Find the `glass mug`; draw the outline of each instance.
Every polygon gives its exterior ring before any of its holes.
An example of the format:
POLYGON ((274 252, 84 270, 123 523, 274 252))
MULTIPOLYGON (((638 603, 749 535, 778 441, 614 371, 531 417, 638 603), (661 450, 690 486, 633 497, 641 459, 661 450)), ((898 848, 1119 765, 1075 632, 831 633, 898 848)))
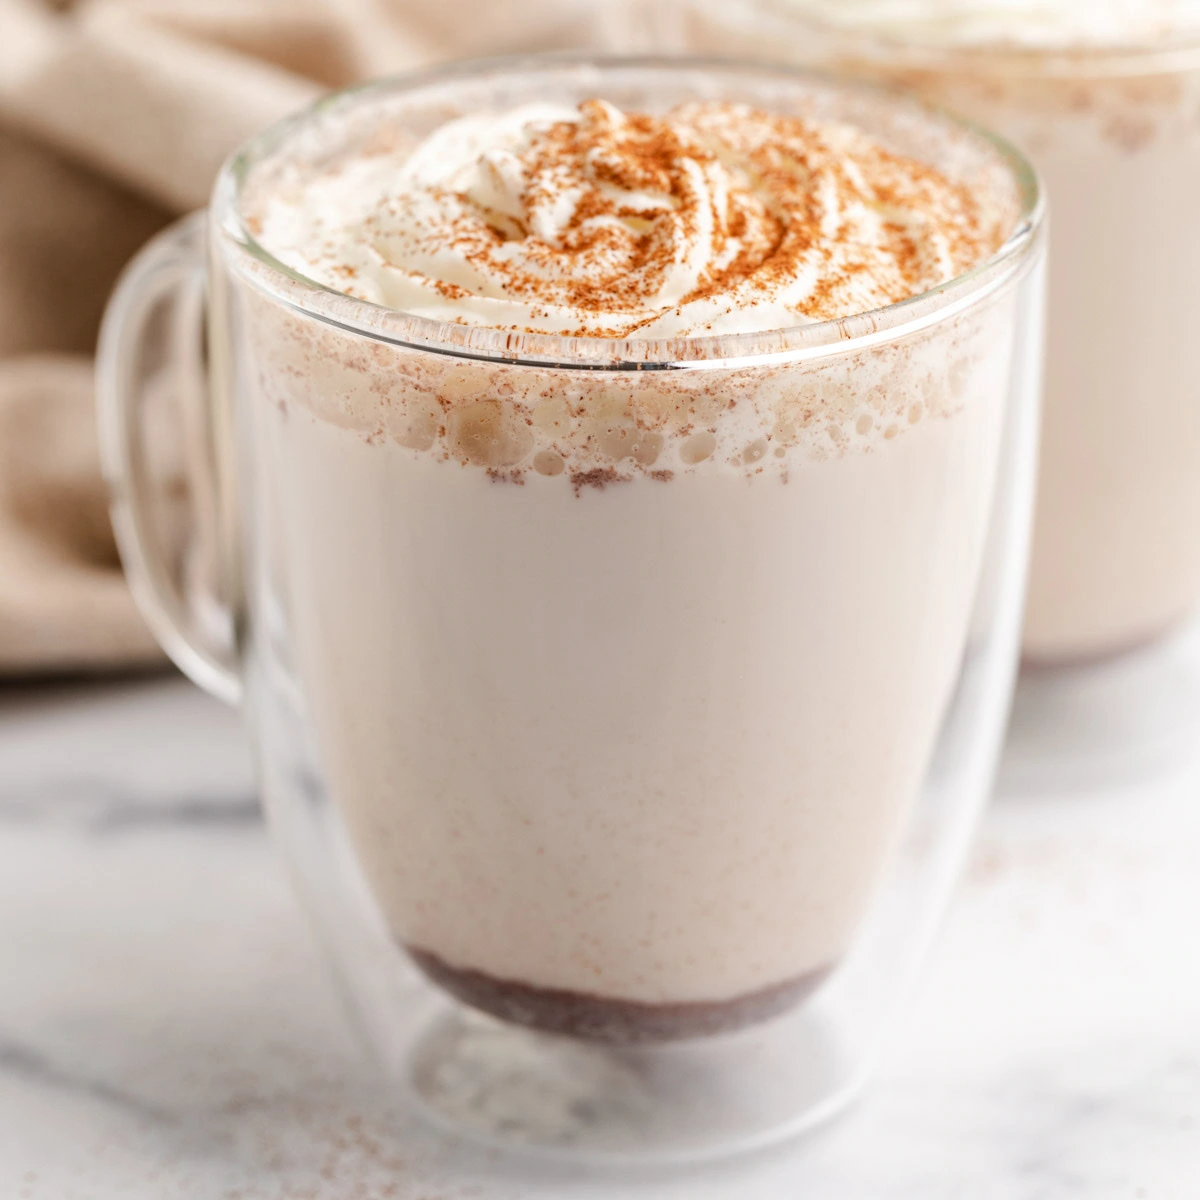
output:
POLYGON ((256 138, 221 173, 208 214, 188 218, 144 249, 116 290, 103 329, 99 367, 102 437, 121 552, 145 613, 176 662, 203 687, 242 705, 254 735, 267 815, 360 1028, 407 1098, 450 1127, 491 1142, 592 1159, 686 1160, 762 1144, 821 1123, 855 1096, 941 915, 992 780, 1015 668, 1034 473, 1042 315, 1043 213, 1035 175, 1008 145, 900 97, 790 70, 704 61, 535 59, 458 66, 342 92, 256 138), (852 121, 1011 207, 1012 236, 988 262, 927 294, 873 313, 771 333, 650 341, 520 335, 417 318, 334 293, 286 268, 254 240, 254 200, 378 132, 418 139, 453 115, 550 98, 572 103, 597 93, 624 107, 655 111, 700 96, 852 121), (143 427, 164 396, 183 414, 194 462, 194 547, 182 557, 160 535, 143 427))
POLYGON ((1200 518, 1200 340, 1193 335, 1194 282, 1200 274, 1200 231, 1195 198, 1200 192, 1200 28, 1160 34, 1151 44, 1033 48, 1006 41, 955 46, 931 39, 920 19, 806 9, 802 0, 693 1, 680 44, 722 44, 902 87, 997 129, 1027 151, 1039 169, 1054 213, 1055 234, 1050 258, 1047 365, 1040 473, 1023 644, 1028 670, 1019 690, 1007 771, 1023 783, 1096 786, 1156 768, 1194 746, 1200 712, 1200 669, 1190 636, 1177 644, 1168 640, 1200 607, 1200 553, 1193 533, 1200 518))

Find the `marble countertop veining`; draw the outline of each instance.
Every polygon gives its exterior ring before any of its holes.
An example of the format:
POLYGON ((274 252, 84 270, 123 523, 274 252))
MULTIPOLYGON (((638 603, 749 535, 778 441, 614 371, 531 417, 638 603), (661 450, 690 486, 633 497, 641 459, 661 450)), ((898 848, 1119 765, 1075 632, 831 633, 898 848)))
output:
POLYGON ((8 1200, 491 1200, 794 1200, 1190 1200, 1200 1194, 1200 758, 1157 779, 1085 795, 1004 796, 993 806, 931 971, 871 1097, 833 1131, 811 1143, 687 1175, 562 1174, 525 1186, 501 1158, 446 1140, 398 1112, 364 1067, 258 815, 247 751, 236 717, 175 678, 0 690, 0 1196, 8 1200))

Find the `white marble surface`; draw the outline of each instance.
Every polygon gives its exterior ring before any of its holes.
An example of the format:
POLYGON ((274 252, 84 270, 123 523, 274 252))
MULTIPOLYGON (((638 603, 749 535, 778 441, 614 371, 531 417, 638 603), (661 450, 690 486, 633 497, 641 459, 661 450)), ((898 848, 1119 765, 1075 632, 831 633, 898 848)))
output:
POLYGON ((0 1196, 6 1199, 443 1200, 502 1198, 681 1200, 1183 1200, 1200 1196, 1200 750, 1146 781, 1112 778, 1077 794, 1002 796, 993 808, 930 975, 869 1101, 819 1141, 690 1176, 564 1175, 527 1188, 501 1160, 437 1138, 395 1112, 360 1060, 258 816, 247 753, 235 717, 176 679, 0 690, 0 1196))

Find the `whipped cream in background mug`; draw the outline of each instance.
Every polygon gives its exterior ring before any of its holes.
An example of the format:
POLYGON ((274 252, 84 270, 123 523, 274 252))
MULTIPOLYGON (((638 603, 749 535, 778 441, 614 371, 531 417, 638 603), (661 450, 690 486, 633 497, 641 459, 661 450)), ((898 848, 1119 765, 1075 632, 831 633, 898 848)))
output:
POLYGON ((1200 33, 1200 4, 1195 0, 782 0, 786 4, 845 28, 893 35, 952 46, 1012 45, 1034 48, 1158 45, 1163 37, 1184 32, 1200 33))

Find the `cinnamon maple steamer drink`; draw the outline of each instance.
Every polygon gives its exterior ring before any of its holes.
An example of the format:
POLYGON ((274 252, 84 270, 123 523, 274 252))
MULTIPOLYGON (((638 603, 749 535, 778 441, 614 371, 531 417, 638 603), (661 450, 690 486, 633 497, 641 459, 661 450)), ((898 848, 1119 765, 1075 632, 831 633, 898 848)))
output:
POLYGON ((993 503, 1017 318, 1013 293, 807 363, 788 360, 780 329, 870 314, 934 290, 992 257, 1013 233, 1022 200, 1000 158, 975 136, 910 109, 868 131, 825 113, 819 88, 778 92, 783 110, 718 98, 654 107, 612 95, 514 105, 481 97, 407 137, 385 109, 364 114, 349 135, 284 156, 243 197, 256 241, 302 280, 439 326, 448 354, 421 352, 418 337, 367 342, 334 321, 315 325, 246 283, 233 289, 251 344, 256 506, 266 579, 253 592, 277 596, 322 775, 391 934, 434 981, 465 1001, 505 1019, 587 1039, 649 1042, 728 1030, 782 1011, 814 988, 846 955, 916 797, 961 666, 993 503), (565 347, 557 364, 523 352, 555 335, 565 347), (714 357, 715 338, 740 334, 735 353, 714 357), (662 370, 664 349, 693 369, 662 370), (511 355, 480 354, 481 336, 511 355))
MULTIPOLYGON (((587 1161, 680 1163, 762 1145, 826 1122, 858 1094, 926 954, 991 785, 1015 672, 1033 490, 1041 349, 1043 212, 1035 174, 1005 143, 895 94, 754 63, 553 58, 458 65, 329 97, 252 140, 220 173, 209 216, 184 219, 142 250, 113 294, 98 354, 98 398, 115 528, 134 591, 168 652, 201 685, 244 706, 271 828, 373 1058, 388 1072, 399 1131, 419 1109, 463 1135, 587 1161), (162 538, 147 433, 165 405, 185 407, 195 481, 191 554, 162 538)), ((565 1200, 570 1174, 490 1157, 524 1190, 565 1200)))
POLYGON ((1195 282, 1200 272, 1200 230, 1195 199, 1200 193, 1200 4, 1195 0, 966 0, 757 0, 751 3, 699 2, 692 39, 839 67, 908 86, 1003 132, 1030 152, 1045 180, 1054 213, 1047 395, 1025 648, 1034 661, 1079 660, 1124 650, 1157 636, 1195 609, 1200 591, 1200 341, 1193 335, 1195 282))

